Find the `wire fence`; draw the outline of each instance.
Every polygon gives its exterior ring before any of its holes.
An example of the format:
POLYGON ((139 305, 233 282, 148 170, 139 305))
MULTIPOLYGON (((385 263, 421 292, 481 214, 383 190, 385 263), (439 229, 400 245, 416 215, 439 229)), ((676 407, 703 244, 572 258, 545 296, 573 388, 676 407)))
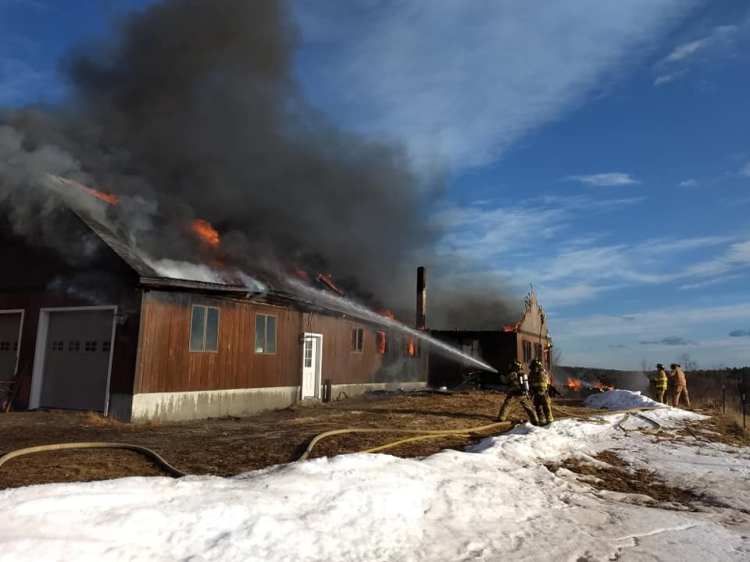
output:
POLYGON ((694 371, 687 373, 687 380, 691 401, 694 406, 710 407, 721 410, 723 414, 733 418, 738 425, 747 431, 750 417, 750 368, 708 371, 694 371))

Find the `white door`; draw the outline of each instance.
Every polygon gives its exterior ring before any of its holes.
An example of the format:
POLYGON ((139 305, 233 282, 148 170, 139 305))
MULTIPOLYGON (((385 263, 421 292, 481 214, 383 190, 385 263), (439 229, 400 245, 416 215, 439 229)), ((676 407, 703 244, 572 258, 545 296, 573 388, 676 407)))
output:
POLYGON ((109 370, 112 342, 114 312, 111 308, 107 310, 86 310, 54 311, 48 312, 48 324, 41 385, 40 407, 83 410, 105 411, 107 402, 109 370))
POLYGON ((21 330, 23 315, 21 311, 0 311, 0 382, 11 381, 14 377, 17 369, 21 330))
POLYGON ((301 399, 310 398, 319 398, 320 394, 322 353, 322 334, 305 333, 304 337, 303 352, 302 386, 301 395, 301 399))

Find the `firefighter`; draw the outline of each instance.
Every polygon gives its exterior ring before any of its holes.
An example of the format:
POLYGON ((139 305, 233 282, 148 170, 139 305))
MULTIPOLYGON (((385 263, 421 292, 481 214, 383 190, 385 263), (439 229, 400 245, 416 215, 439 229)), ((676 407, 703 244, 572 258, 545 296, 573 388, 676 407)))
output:
POLYGON ((682 395, 684 394, 685 401, 688 408, 690 408, 690 402, 686 382, 686 377, 684 372, 679 364, 674 363, 670 365, 671 369, 670 375, 672 379, 674 387, 673 393, 673 406, 678 407, 682 395))
POLYGON ((666 403, 665 399, 668 383, 668 377, 663 365, 659 363, 656 366, 657 372, 649 379, 654 391, 654 398, 659 402, 666 403))
POLYGON ((510 364, 506 374, 506 378, 509 389, 506 397, 500 409, 498 416, 498 421, 505 421, 514 403, 519 402, 527 414, 529 420, 533 425, 538 425, 537 417, 528 396, 529 392, 529 380, 520 361, 516 360, 510 364))
POLYGON ((550 380, 549 376, 540 360, 535 359, 531 362, 530 369, 529 382, 531 389, 532 399, 540 425, 548 425, 554 421, 551 406, 551 400, 549 394, 550 380))

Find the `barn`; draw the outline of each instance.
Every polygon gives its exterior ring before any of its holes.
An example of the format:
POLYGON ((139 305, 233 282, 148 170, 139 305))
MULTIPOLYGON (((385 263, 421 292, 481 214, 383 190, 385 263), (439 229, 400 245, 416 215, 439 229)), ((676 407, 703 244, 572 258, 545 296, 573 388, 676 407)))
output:
MULTIPOLYGON (((84 241, 88 258, 79 263, 62 257, 61 252, 17 236, 7 224, 0 226, 0 260, 8 266, 0 277, 0 379, 12 388, 11 396, 15 408, 92 410, 135 422, 154 420, 172 421, 232 415, 240 416, 287 406, 299 400, 351 396, 370 390, 423 387, 427 380, 427 357, 410 338, 316 304, 301 295, 269 288, 259 292, 242 283, 198 281, 160 274, 108 225, 80 209, 66 209, 65 239, 84 241)), ((323 277, 323 287, 336 288, 323 277)))

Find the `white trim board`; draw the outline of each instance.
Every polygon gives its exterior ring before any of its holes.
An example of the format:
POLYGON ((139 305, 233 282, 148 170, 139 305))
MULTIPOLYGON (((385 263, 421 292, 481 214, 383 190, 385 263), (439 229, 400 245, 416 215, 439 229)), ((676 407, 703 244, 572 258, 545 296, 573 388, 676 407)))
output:
POLYGON ((40 403, 44 369, 47 347, 47 340, 49 325, 49 314, 55 312, 66 312, 112 310, 112 322, 111 341, 108 365, 104 412, 105 416, 109 412, 111 375, 115 345, 118 306, 114 305, 103 305, 101 306, 55 307, 40 308, 38 321, 36 342, 33 361, 31 389, 29 404, 29 409, 38 409, 40 403))

